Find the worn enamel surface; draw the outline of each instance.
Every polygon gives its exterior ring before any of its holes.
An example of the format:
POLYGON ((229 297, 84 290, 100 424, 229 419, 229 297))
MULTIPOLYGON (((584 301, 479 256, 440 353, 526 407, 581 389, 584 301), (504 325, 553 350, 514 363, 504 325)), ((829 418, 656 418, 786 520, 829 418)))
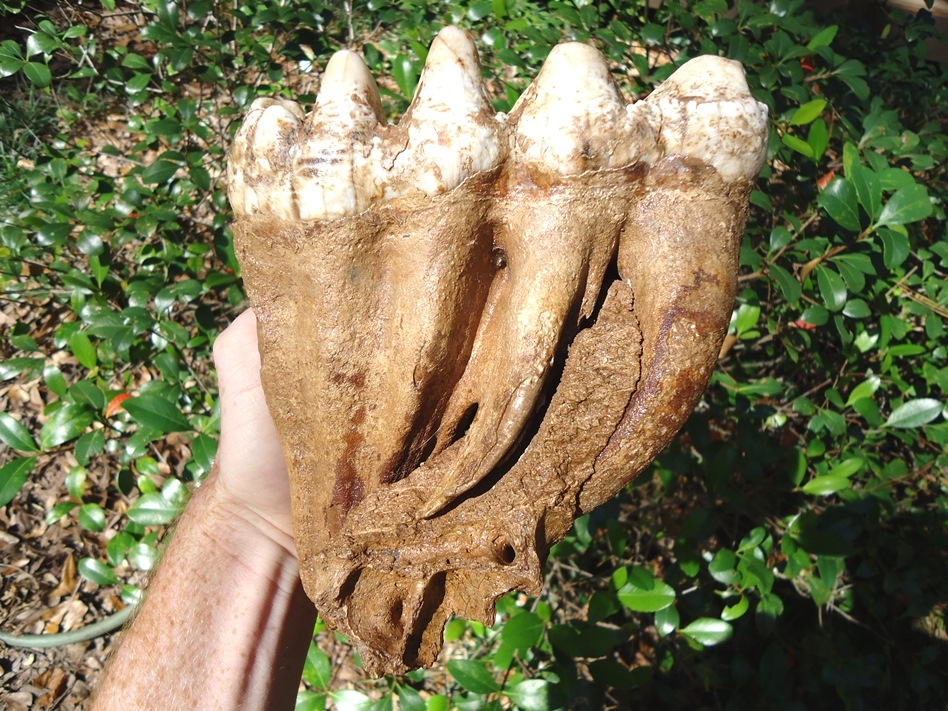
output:
POLYGON ((627 105, 597 49, 578 43, 559 44, 509 115, 493 113, 482 82, 476 50, 468 34, 449 26, 433 42, 414 102, 397 125, 383 121, 376 83, 356 53, 340 52, 328 63, 314 110, 307 115, 292 101, 257 100, 230 148, 229 175, 237 253, 259 322, 264 386, 290 469, 298 552, 305 589, 329 624, 352 637, 371 673, 398 672, 435 661, 444 624, 454 613, 491 624, 495 599, 514 588, 539 593, 545 554, 579 516, 609 499, 655 457, 683 424, 707 383, 733 308, 738 253, 750 189, 763 161, 767 140, 767 110, 751 97, 740 64, 719 57, 700 57, 685 64, 645 100, 627 105))

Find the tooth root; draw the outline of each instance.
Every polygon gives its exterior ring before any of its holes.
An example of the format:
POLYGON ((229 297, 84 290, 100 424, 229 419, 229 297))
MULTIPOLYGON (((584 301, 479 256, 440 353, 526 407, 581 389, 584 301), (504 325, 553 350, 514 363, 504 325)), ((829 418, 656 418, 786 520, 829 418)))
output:
POLYGON ((496 120, 482 80, 478 55, 471 36, 466 32, 454 27, 446 27, 437 36, 431 46, 414 99, 396 132, 388 141, 388 151, 395 156, 391 170, 391 185, 386 195, 391 197, 418 189, 429 196, 450 190, 477 173, 495 168, 505 157, 501 138, 502 124, 496 120))
POLYGON ((525 163, 559 175, 576 175, 594 169, 613 167, 611 157, 621 136, 616 129, 623 116, 624 108, 620 95, 603 56, 592 46, 573 42, 554 47, 539 74, 511 112, 511 119, 517 126, 515 157, 525 163))
POLYGON ((382 188, 376 185, 368 158, 373 138, 383 115, 378 90, 371 73, 360 56, 352 51, 344 50, 334 54, 326 66, 315 108, 306 125, 306 135, 293 168, 293 182, 301 220, 330 220, 358 213, 366 209, 382 188))
POLYGON ((660 115, 658 125, 665 156, 680 155, 698 159, 714 167, 725 182, 756 179, 766 156, 768 133, 768 107, 752 98, 741 66, 738 62, 706 54, 690 60, 667 79, 645 102, 654 107, 660 115))
POLYGON ((235 138, 228 167, 229 189, 237 216, 265 213, 288 219, 296 218, 296 209, 291 186, 290 170, 297 143, 297 136, 302 124, 303 111, 295 102, 267 99, 257 99, 235 138))

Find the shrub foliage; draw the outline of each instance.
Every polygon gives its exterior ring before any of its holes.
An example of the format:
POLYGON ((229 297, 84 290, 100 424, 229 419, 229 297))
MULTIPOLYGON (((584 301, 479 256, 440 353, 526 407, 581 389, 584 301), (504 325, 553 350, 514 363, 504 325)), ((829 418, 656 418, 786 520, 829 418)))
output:
POLYGON ((1 1, 5 30, 0 48, 0 280, 4 318, 0 373, 8 389, 39 391, 39 405, 8 403, 0 419, 0 506, 26 494, 31 479, 52 466, 66 469, 60 498, 45 513, 49 527, 71 521, 99 547, 78 565, 87 586, 119 585, 127 602, 138 597, 132 574, 152 566, 160 531, 177 515, 215 456, 218 416, 209 345, 243 302, 221 176, 225 147, 253 98, 283 94, 312 103, 319 70, 338 47, 358 48, 378 78, 392 119, 408 106, 432 35, 447 22, 475 34, 497 110, 508 111, 553 46, 564 38, 592 42, 606 53, 627 96, 643 96, 686 59, 710 52, 742 61, 755 95, 771 108, 772 129, 768 161, 754 193, 731 329, 710 389, 682 433, 646 474, 616 500, 582 520, 550 556, 548 590, 539 601, 516 594, 502 600, 494 628, 454 619, 446 630, 451 659, 441 668, 377 682, 339 683, 337 641, 323 633, 310 649, 297 708, 384 709, 526 709, 629 707, 634 703, 732 709, 937 708, 946 695, 948 572, 948 425, 946 421, 948 286, 946 81, 944 66, 925 59, 934 32, 927 12, 910 17, 871 3, 831 21, 816 16, 801 0, 647 2, 486 0, 461 2, 160 0, 83 2, 37 11, 20 0, 1 1))

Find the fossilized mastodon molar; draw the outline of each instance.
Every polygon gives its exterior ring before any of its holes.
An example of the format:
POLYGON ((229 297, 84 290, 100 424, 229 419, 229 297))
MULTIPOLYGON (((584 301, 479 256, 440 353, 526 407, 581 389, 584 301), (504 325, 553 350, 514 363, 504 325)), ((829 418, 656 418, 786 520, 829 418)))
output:
POLYGON ((237 252, 259 325, 263 384, 291 474, 297 544, 304 587, 327 623, 353 638, 372 674, 431 664, 441 647, 443 625, 454 613, 492 623, 495 599, 514 588, 539 593, 544 556, 577 517, 611 498, 658 454, 687 418, 707 383, 733 308, 738 253, 750 189, 766 153, 767 111, 751 97, 739 64, 710 55, 688 61, 644 101, 625 104, 599 51, 578 42, 558 45, 509 115, 495 114, 485 92, 475 47, 467 34, 449 26, 433 41, 414 101, 397 126, 385 123, 372 76, 357 54, 339 51, 328 63, 314 110, 307 115, 293 102, 263 99, 254 104, 230 150, 229 185, 237 252))

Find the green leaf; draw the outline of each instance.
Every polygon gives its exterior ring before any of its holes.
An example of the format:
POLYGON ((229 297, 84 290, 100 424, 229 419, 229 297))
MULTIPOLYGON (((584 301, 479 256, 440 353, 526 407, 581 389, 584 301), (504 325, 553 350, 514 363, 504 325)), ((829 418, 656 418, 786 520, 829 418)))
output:
POLYGON ((331 662, 327 654, 320 649, 314 642, 311 642, 307 654, 302 677, 307 684, 319 690, 327 690, 331 681, 332 669, 331 662))
POLYGON ((38 87, 43 88, 48 87, 51 82, 51 73, 49 69, 45 64, 37 62, 27 62, 23 67, 24 75, 34 84, 38 87))
POLYGON ((146 394, 126 400, 122 403, 123 408, 129 413, 136 422, 144 427, 166 433, 185 431, 192 429, 187 419, 176 406, 165 398, 155 395, 146 394))
POLYGON ((656 580, 654 586, 650 591, 637 587, 631 582, 627 583, 617 594, 618 599, 627 609, 637 612, 656 612, 673 604, 676 597, 674 589, 665 582, 656 580))
POLYGON ((910 244, 907 236, 895 230, 887 228, 880 228, 877 232, 881 238, 883 243, 883 254, 885 266, 890 269, 894 269, 903 263, 910 253, 910 244))
POLYGON ((100 412, 104 410, 107 403, 105 394, 92 380, 82 380, 72 385, 68 391, 68 395, 76 404, 83 405, 87 405, 100 412))
POLYGON ((560 706, 552 700, 554 687, 546 679, 527 679, 505 689, 506 695, 513 701, 516 706, 524 711, 549 711, 560 706))
POLYGON ((735 569, 737 558, 734 552, 726 549, 722 549, 717 552, 711 561, 708 566, 708 570, 712 577, 719 582, 726 585, 732 585, 739 582, 739 575, 735 569))
POLYGON ((856 192, 858 201, 873 222, 878 218, 882 209, 882 189, 875 172, 856 161, 847 172, 847 177, 851 180, 856 192))
POLYGON ((871 375, 864 381, 855 387, 851 392, 846 402, 846 406, 849 407, 858 400, 866 398, 871 398, 881 385, 881 379, 875 375, 871 375))
POLYGON ((71 501, 56 503, 48 512, 44 519, 46 525, 53 525, 69 513, 79 505, 71 501))
POLYGON ((40 450, 29 431, 24 425, 7 413, 0 413, 0 439, 9 446, 16 450, 26 452, 39 452, 40 450))
POLYGON ((157 525, 164 525, 173 521, 183 507, 175 502, 170 501, 159 493, 148 493, 143 495, 128 509, 127 516, 133 522, 144 526, 157 525))
POLYGON ((776 264, 770 264, 768 270, 770 274, 776 282, 783 294, 784 298, 788 304, 795 304, 799 299, 802 294, 802 289, 800 283, 790 272, 776 264))
POLYGON ((47 450, 80 436, 92 422, 94 418, 93 413, 84 406, 73 404, 66 404, 55 411, 39 432, 39 441, 42 449, 47 450))
POLYGON ((325 711, 326 707, 326 694, 303 690, 297 693, 294 707, 294 711, 325 711))
POLYGON ((828 473, 829 476, 839 476, 845 478, 849 478, 862 470, 865 466, 865 460, 859 457, 850 457, 834 467, 828 473))
POLYGON ((92 370, 97 364, 97 354, 96 349, 86 333, 78 330, 70 339, 69 344, 70 349, 73 353, 81 365, 87 369, 92 370))
POLYGON ((399 703, 399 711, 424 711, 428 708, 424 700, 418 691, 408 686, 401 685, 397 687, 397 695, 399 703))
POLYGON ((849 487, 850 485, 849 481, 845 476, 825 475, 813 479, 801 488, 802 492, 809 495, 822 496, 827 496, 849 487))
POLYGON ((447 668, 453 678, 464 688, 472 693, 485 694, 498 691, 500 686, 482 662, 475 660, 456 659, 447 662, 447 668))
POLYGON ((104 530, 106 523, 106 518, 105 513, 100 505, 93 503, 81 505, 78 517, 80 526, 87 531, 98 532, 104 530))
POLYGON ((858 207, 858 194, 851 180, 837 177, 818 195, 818 202, 836 222, 846 229, 858 232, 861 228, 858 207))
POLYGON ((911 187, 903 188, 893 194, 883 208, 878 221, 878 225, 884 225, 905 224, 918 221, 929 217, 934 210, 925 187, 916 183, 911 187))
POLYGON ((794 150, 811 159, 815 159, 816 157, 810 144, 802 139, 790 133, 784 133, 781 137, 782 142, 789 147, 794 150))
POLYGON ((803 125, 810 124, 821 115, 826 106, 827 102, 822 99, 816 99, 801 105, 794 113, 789 122, 792 125, 803 125))
POLYGON ((807 48, 810 50, 815 50, 830 45, 838 32, 839 26, 836 25, 832 25, 823 29, 812 38, 807 44, 807 48))
POLYGON ((823 119, 816 119, 811 125, 807 137, 807 142, 811 148, 814 160, 819 161, 825 153, 829 142, 829 131, 827 125, 823 119))
POLYGON ((91 458, 103 451, 105 444, 105 435, 102 429, 95 429, 79 437, 74 449, 75 456, 78 463, 83 466, 87 466, 91 458))
POLYGON ((87 557, 80 560, 77 567, 81 576, 94 583, 100 585, 111 585, 119 582, 114 571, 111 567, 99 560, 87 557))
POLYGON ((749 610, 749 601, 747 597, 742 594, 736 604, 723 608, 721 615, 721 619, 728 622, 738 619, 744 615, 749 610))
POLYGON ((872 313, 870 308, 866 302, 861 299, 853 299, 848 301, 847 301, 843 309, 843 314, 850 318, 857 319, 868 318, 872 313))
POLYGON ((733 628, 729 623, 723 620, 708 618, 700 618, 679 631, 702 646, 713 646, 721 643, 729 639, 733 634, 733 628))
POLYGON ((938 417, 942 409, 942 402, 929 398, 918 398, 906 402, 894 410, 886 421, 883 426, 893 428, 916 428, 933 421, 938 417))
POLYGON ((0 507, 6 506, 18 493, 27 480, 36 462, 35 457, 13 459, 0 469, 0 507))
POLYGON ((838 272, 828 267, 821 265, 816 268, 817 281, 819 289, 825 305, 830 311, 840 311, 846 303, 847 295, 848 291, 844 281, 838 272))
POLYGON ((656 612, 654 617, 656 629, 662 637, 666 636, 678 629, 680 622, 679 612, 675 606, 670 606, 656 612))
POLYGON ((502 639, 520 650, 525 650, 538 643, 542 636, 545 623, 535 613, 527 611, 510 618, 500 631, 502 639))
POLYGON ((68 388, 66 381, 62 373, 58 367, 54 365, 48 365, 43 370, 43 379, 50 391, 60 397, 64 397, 68 388))
POLYGON ((180 166, 176 163, 165 160, 157 160, 142 170, 141 177, 142 182, 146 184, 163 184, 172 178, 180 166))

